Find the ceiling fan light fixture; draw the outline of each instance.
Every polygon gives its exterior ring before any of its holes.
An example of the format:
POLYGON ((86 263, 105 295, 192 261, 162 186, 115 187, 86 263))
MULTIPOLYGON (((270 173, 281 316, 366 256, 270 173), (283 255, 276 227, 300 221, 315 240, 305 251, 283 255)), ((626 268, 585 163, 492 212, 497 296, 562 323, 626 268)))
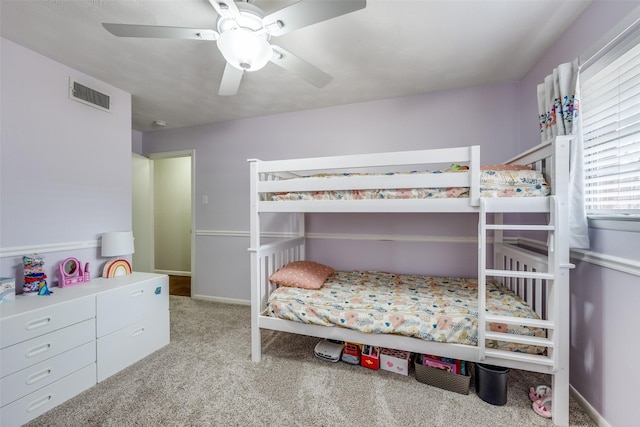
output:
POLYGON ((269 33, 273 32, 274 31, 282 29, 284 27, 284 23, 279 20, 274 21, 274 22, 264 25, 264 29, 269 33))
POLYGON ((218 39, 217 44, 218 48, 227 62, 236 68, 246 71, 255 71, 264 67, 271 58, 273 54, 273 50, 271 46, 265 38, 247 29, 240 28, 223 32, 218 39))

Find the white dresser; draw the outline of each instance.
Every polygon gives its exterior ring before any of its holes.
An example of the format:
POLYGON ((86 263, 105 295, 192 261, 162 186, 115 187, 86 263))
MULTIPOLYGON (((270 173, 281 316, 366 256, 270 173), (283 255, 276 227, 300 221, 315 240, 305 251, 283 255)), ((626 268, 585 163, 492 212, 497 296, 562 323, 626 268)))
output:
POLYGON ((96 294, 97 379, 98 383, 103 380, 169 343, 169 301, 168 276, 162 275, 154 279, 130 282, 120 277, 105 280, 118 282, 105 291, 96 294))
POLYGON ((19 426, 40 415, 169 343, 169 300, 168 275, 134 272, 133 274, 109 279, 97 278, 88 283, 64 288, 51 288, 54 294, 47 296, 17 296, 14 302, 0 304, 0 425, 7 427, 19 426))

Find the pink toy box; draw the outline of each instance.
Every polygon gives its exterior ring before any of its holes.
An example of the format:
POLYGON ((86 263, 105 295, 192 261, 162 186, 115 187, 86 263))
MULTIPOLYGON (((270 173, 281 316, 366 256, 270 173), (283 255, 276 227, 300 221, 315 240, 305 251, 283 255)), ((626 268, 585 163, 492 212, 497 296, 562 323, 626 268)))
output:
POLYGON ((407 376, 409 372, 411 352, 385 348, 382 348, 380 354, 380 369, 388 371, 407 376))

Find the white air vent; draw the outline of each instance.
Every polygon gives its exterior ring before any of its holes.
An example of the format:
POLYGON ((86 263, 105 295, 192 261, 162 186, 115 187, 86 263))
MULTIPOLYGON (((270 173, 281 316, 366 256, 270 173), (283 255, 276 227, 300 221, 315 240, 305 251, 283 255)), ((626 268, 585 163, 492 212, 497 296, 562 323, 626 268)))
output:
POLYGON ((69 98, 107 112, 111 112, 111 96, 107 94, 103 93, 79 83, 71 78, 69 79, 69 98))

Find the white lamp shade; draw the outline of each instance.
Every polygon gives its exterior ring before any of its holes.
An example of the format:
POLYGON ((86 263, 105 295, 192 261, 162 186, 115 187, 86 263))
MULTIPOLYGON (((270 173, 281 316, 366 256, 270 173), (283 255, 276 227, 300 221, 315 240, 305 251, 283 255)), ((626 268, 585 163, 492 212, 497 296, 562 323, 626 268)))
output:
POLYGON ((102 257, 114 257, 134 254, 134 241, 132 231, 125 231, 123 232, 108 232, 102 234, 101 253, 102 257))
POLYGON ((273 53, 271 45, 262 37, 246 29, 240 28, 223 32, 217 40, 217 46, 228 63, 236 68, 246 71, 255 71, 263 68, 272 57, 273 53))

